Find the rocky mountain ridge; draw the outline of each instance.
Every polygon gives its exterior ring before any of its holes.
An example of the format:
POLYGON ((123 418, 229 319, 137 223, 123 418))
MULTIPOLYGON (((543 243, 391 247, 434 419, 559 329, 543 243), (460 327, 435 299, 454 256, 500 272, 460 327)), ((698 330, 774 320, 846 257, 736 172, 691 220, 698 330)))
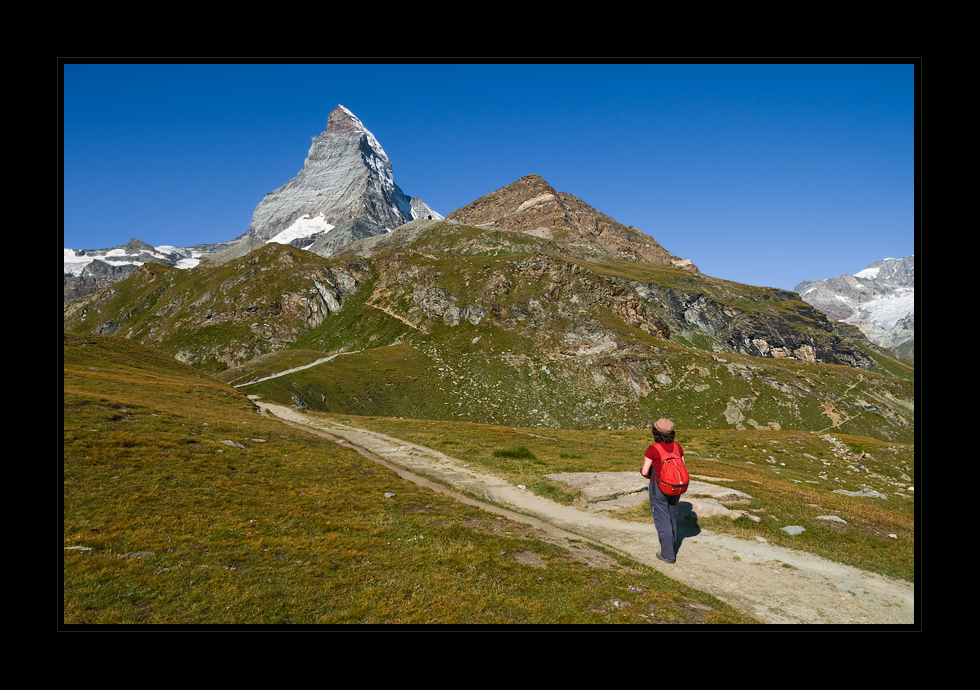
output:
POLYGON ((538 175, 532 174, 480 198, 468 205, 449 214, 447 219, 471 226, 488 226, 513 230, 548 239, 560 239, 574 246, 582 246, 594 252, 616 256, 622 259, 645 262, 689 270, 697 273, 697 267, 689 260, 679 258, 668 252, 653 238, 602 213, 570 194, 556 191, 538 175))
POLYGON ((651 415, 669 413, 679 423, 708 428, 828 428, 897 440, 911 438, 914 393, 909 369, 869 343, 856 328, 831 322, 792 293, 722 281, 687 270, 605 256, 600 264, 561 253, 567 246, 527 233, 491 227, 475 227, 447 221, 408 225, 382 237, 385 245, 366 258, 349 253, 330 259, 274 242, 224 264, 206 264, 184 271, 149 263, 109 289, 67 304, 64 317, 65 330, 125 336, 150 344, 233 383, 245 383, 263 372, 293 368, 297 357, 313 362, 328 353, 351 353, 326 364, 267 383, 284 402, 351 412, 546 426, 645 425, 651 415))
POLYGON ((329 115, 326 130, 314 139, 303 166, 294 178, 278 189, 268 193, 255 209, 251 224, 242 238, 272 241, 284 234, 289 237, 283 244, 306 247, 341 221, 365 217, 386 232, 419 217, 432 216, 441 218, 420 199, 409 198, 394 181, 391 162, 376 138, 353 113, 340 104, 329 115), (320 219, 322 225, 309 228, 310 232, 299 237, 290 232, 303 217, 320 219))
POLYGON ((147 261, 183 268, 191 268, 203 260, 222 262, 243 256, 269 241, 326 252, 353 240, 385 233, 416 218, 437 219, 443 218, 418 197, 410 198, 394 183, 391 163, 377 139, 354 114, 339 104, 328 117, 326 130, 314 138, 303 167, 295 177, 278 189, 268 193, 256 207, 249 227, 240 237, 227 242, 186 247, 163 246, 155 248, 134 238, 128 244, 108 249, 88 250, 65 249, 64 264, 65 301, 110 285, 147 261))
POLYGON ((891 349, 910 359, 914 359, 915 256, 910 256, 899 259, 888 258, 873 264, 853 275, 843 275, 820 281, 806 280, 795 287, 803 300, 822 310, 831 319, 857 326, 872 342, 891 349))
POLYGON ((705 428, 828 429, 907 443, 914 433, 914 389, 911 366, 869 342, 856 327, 832 321, 793 292, 738 284, 702 275, 693 263, 669 253, 654 238, 612 219, 571 194, 557 191, 538 175, 528 175, 442 218, 418 218, 387 228, 412 205, 391 180, 390 164, 376 140, 346 109, 338 108, 312 147, 302 173, 258 204, 249 230, 235 242, 210 248, 199 258, 177 251, 165 254, 134 240, 119 256, 147 260, 122 281, 64 304, 64 330, 121 336, 143 342, 238 385, 260 385, 269 398, 314 408, 421 418, 462 418, 487 423, 578 427, 648 425, 650 417, 669 415, 682 426, 705 428), (330 362, 258 384, 262 373, 288 370, 325 358, 330 362))

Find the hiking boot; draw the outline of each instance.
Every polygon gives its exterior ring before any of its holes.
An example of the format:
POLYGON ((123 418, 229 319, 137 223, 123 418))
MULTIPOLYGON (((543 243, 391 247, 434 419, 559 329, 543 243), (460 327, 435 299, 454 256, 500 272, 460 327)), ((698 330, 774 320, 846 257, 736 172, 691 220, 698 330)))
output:
POLYGON ((670 564, 674 564, 677 560, 669 560, 663 557, 661 552, 658 552, 656 555, 657 558, 662 561, 670 564))

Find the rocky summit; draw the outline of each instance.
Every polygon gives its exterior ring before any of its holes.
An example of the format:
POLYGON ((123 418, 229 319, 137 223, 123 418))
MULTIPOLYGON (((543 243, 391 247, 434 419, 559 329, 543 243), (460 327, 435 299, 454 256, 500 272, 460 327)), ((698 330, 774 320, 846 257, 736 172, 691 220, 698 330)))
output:
POLYGON ((305 247, 343 221, 358 218, 369 220, 381 231, 390 230, 418 217, 432 216, 442 218, 418 199, 410 199, 394 182, 391 162, 376 138, 350 110, 338 104, 328 117, 326 131, 314 138, 303 167, 294 178, 278 189, 267 194, 255 209, 251 224, 242 239, 258 239, 305 247))
POLYGON ((352 241, 385 233, 414 219, 443 219, 420 198, 409 198, 394 182, 391 163, 378 140, 351 111, 339 105, 329 114, 326 131, 314 138, 303 167, 294 178, 278 189, 268 193, 256 207, 249 228, 238 238, 217 244, 200 244, 188 248, 169 246, 153 247, 136 239, 123 246, 106 249, 84 250, 64 249, 65 302, 109 286, 148 261, 185 269, 194 267, 202 260, 218 263, 242 257, 271 241, 327 254, 352 241))
POLYGON ((689 270, 697 274, 697 267, 689 260, 679 258, 668 252, 653 238, 630 226, 626 226, 595 209, 571 194, 557 191, 538 175, 532 174, 484 196, 468 205, 449 214, 448 219, 472 226, 489 226, 519 231, 549 239, 562 239, 601 254, 607 254, 631 261, 639 261, 689 270))

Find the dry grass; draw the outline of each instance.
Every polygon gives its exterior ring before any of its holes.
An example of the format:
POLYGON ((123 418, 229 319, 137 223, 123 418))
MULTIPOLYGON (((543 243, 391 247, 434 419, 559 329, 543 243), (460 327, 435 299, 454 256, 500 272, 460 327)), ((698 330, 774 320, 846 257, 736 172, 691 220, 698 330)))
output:
POLYGON ((498 519, 403 480, 349 450, 255 414, 250 402, 234 389, 135 342, 122 339, 64 335, 63 516, 64 539, 63 624, 357 624, 726 623, 753 622, 711 597, 679 585, 647 567, 608 555, 602 567, 593 567, 573 551, 538 539, 523 526, 498 519))

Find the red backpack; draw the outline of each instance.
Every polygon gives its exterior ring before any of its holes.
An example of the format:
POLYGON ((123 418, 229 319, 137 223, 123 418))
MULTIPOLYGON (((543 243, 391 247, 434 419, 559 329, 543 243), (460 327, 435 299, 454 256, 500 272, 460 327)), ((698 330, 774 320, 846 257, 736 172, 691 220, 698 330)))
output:
POLYGON ((669 496, 681 495, 687 491, 689 482, 688 472, 681 455, 667 451, 663 444, 658 444, 662 460, 660 471, 659 488, 662 493, 669 496))

